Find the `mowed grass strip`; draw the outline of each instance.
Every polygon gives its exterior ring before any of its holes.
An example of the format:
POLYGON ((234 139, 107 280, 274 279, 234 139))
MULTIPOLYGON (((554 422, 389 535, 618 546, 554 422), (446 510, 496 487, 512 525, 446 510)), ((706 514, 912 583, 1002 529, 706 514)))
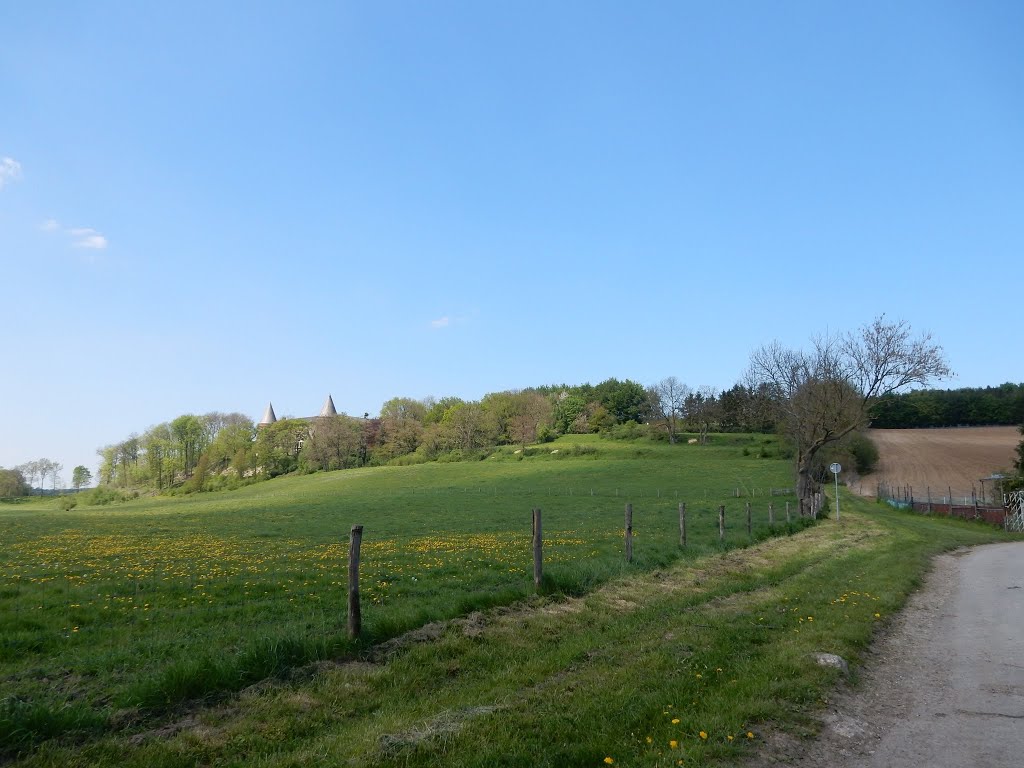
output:
MULTIPOLYGON (((748 544, 741 494, 755 493, 754 541, 767 535, 767 489, 787 485, 790 466, 778 458, 774 439, 761 436, 719 436, 708 446, 617 442, 581 435, 517 454, 509 447, 478 463, 375 468, 280 479, 231 492, 189 497, 144 499, 113 507, 58 512, 52 500, 1 508, 0 575, 0 753, 28 752, 44 740, 72 731, 85 740, 131 717, 149 717, 194 699, 236 690, 314 660, 356 656, 370 646, 431 622, 522 600, 531 595, 530 509, 544 509, 546 592, 580 595, 625 573, 661 568, 679 559, 717 550, 717 506, 728 505, 728 545, 748 544), (347 535, 352 523, 365 525, 361 580, 365 637, 357 644, 345 637, 347 535), (635 563, 623 563, 623 508, 627 501, 634 505, 635 563), (689 502, 689 549, 679 550, 677 503, 689 502)), ((779 521, 785 517, 782 498, 776 500, 779 521)))
POLYGON ((315 664, 293 679, 253 686, 222 706, 185 712, 161 726, 113 735, 77 748, 50 742, 20 766, 85 765, 169 766, 200 764, 279 766, 670 766, 733 764, 757 747, 766 730, 785 729, 802 735, 814 731, 814 716, 837 673, 814 663, 814 652, 838 653, 856 665, 872 637, 900 608, 937 551, 1005 539, 1006 535, 985 526, 913 516, 845 496, 842 525, 830 519, 793 537, 768 540, 748 549, 708 555, 643 574, 626 574, 581 598, 539 598, 428 627, 382 647, 361 662, 315 664))

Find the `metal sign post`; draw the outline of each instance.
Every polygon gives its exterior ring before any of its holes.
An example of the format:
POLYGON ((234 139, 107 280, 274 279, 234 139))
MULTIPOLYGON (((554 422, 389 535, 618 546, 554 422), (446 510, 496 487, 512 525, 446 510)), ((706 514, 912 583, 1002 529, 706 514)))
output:
POLYGON ((833 473, 835 477, 835 485, 836 495, 835 499, 836 505, 836 519, 838 523, 840 519, 840 508, 838 484, 838 475, 842 469, 841 465, 838 463, 832 463, 829 468, 833 473))

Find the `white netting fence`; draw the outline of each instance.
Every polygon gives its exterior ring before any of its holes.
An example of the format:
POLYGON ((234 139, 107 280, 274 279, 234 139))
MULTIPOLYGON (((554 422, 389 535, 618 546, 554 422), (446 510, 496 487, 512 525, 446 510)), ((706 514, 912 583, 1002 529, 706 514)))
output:
POLYGON ((1007 512, 1005 522, 1006 529, 1010 531, 1024 532, 1024 491, 1017 491, 1009 494, 1007 498, 1007 512))

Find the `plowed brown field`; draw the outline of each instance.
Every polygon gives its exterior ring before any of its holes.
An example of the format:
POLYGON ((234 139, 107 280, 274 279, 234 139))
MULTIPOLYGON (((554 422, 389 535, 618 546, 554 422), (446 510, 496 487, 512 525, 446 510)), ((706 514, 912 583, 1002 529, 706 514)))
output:
MULTIPOLYGON (((1016 427, 976 427, 937 429, 883 429, 869 430, 868 434, 878 447, 880 458, 877 471, 865 477, 852 488, 868 495, 874 495, 878 484, 884 483, 897 487, 912 486, 916 497, 923 498, 929 487, 934 497, 947 495, 947 488, 952 488, 954 496, 969 496, 973 485, 981 492, 980 478, 987 478, 994 472, 1008 470, 1012 465, 1015 447, 1023 438, 1016 427)), ((986 482, 986 491, 992 487, 986 482)))

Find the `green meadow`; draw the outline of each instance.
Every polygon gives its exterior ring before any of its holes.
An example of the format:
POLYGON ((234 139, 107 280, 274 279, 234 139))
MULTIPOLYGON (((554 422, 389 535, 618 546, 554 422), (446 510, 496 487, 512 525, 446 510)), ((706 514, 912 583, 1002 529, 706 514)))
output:
POLYGON ((816 651, 839 653, 856 667, 872 637, 897 612, 938 551, 1008 538, 988 526, 897 512, 844 494, 842 521, 785 524, 785 498, 769 492, 786 486, 791 470, 770 437, 716 436, 708 447, 569 438, 516 455, 511 448, 480 462, 379 468, 279 479, 230 493, 137 501, 116 507, 58 512, 51 502, 0 507, 3 541, 0 749, 17 766, 587 766, 724 765, 739 762, 773 732, 812 735, 817 712, 839 674, 813 662, 816 651), (363 524, 363 638, 354 643, 345 636, 347 535, 352 524, 363 524), (540 596, 532 590, 531 507, 544 514, 545 580, 540 596), (634 563, 623 562, 623 507, 634 507, 634 563), (689 546, 679 548, 678 502, 687 502, 689 546), (718 543, 717 508, 728 509, 726 544, 718 543), (743 508, 750 501, 755 529, 748 536, 743 508), (767 503, 774 501, 778 524, 768 528, 767 503))
POLYGON ((183 497, 143 498, 116 506, 58 511, 53 500, 0 507, 4 535, 0 547, 0 678, 5 682, 0 714, 0 750, 22 750, 54 736, 100 730, 127 711, 142 719, 197 699, 227 693, 315 660, 357 655, 375 644, 431 622, 523 600, 532 593, 531 508, 543 509, 545 594, 582 595, 613 578, 663 567, 679 559, 719 550, 717 508, 727 504, 727 547, 748 543, 743 503, 755 505, 753 539, 768 536, 767 503, 775 501, 780 523, 774 532, 785 532, 784 497, 770 498, 768 490, 787 486, 790 472, 772 437, 721 435, 705 446, 613 441, 580 435, 521 452, 508 447, 479 462, 360 469, 278 479, 231 492, 183 497), (361 584, 364 635, 355 643, 346 637, 346 563, 351 525, 363 524, 361 584), (624 563, 623 513, 626 502, 633 504, 634 562, 624 563), (680 549, 677 508, 688 503, 688 548, 680 549))

